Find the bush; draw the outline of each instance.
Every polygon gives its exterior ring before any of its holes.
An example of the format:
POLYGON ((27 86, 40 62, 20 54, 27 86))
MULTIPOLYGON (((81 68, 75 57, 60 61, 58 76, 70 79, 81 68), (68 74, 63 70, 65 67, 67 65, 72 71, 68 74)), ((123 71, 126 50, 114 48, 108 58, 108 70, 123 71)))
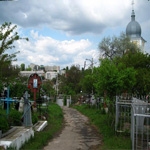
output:
POLYGON ((22 125, 21 119, 22 115, 19 111, 15 110, 11 110, 9 116, 10 122, 9 120, 10 126, 18 126, 22 125))
POLYGON ((2 133, 6 132, 9 128, 8 119, 7 121, 6 116, 2 115, 0 115, 0 130, 2 130, 2 133))
POLYGON ((38 115, 34 113, 32 113, 32 121, 33 125, 38 122, 38 115))

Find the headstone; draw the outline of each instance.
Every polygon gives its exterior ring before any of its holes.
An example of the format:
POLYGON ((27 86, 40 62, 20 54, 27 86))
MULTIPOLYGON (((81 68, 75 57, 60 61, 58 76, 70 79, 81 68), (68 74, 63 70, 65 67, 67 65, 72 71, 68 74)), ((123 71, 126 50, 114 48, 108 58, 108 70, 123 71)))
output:
POLYGON ((23 112, 24 110, 24 100, 22 96, 21 99, 19 103, 19 112, 23 112))
POLYGON ((26 127, 31 127, 32 126, 32 122, 31 111, 31 106, 28 99, 28 93, 26 90, 24 97, 24 110, 23 121, 23 125, 26 127))

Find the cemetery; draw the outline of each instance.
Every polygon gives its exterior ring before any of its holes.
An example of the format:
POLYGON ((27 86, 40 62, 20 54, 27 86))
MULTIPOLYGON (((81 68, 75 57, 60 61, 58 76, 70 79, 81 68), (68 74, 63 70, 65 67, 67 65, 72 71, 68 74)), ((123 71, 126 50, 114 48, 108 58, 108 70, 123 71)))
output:
POLYGON ((0 146, 5 148, 13 147, 17 149, 17 150, 21 148, 23 144, 29 140, 29 139, 34 137, 34 132, 39 132, 43 130, 48 124, 47 120, 48 114, 49 97, 40 95, 40 99, 36 100, 36 93, 39 92, 39 89, 42 85, 42 81, 38 74, 33 74, 29 77, 28 84, 28 88, 23 94, 23 96, 21 100, 20 100, 15 97, 14 99, 9 97, 9 87, 7 87, 7 91, 4 92, 7 93, 7 98, 6 96, 5 98, 6 94, 1 97, 0 100, 0 129, 0 146), (27 92, 31 90, 34 94, 34 101, 30 101, 30 96, 27 92))
POLYGON ((42 2, 36 4, 36 9, 34 2, 30 1, 31 8, 28 1, 23 2, 19 1, 15 1, 16 7, 10 3, 14 0, 7 0, 11 2, 2 2, 2 12, 5 10, 5 13, 0 13, 1 21, 8 21, 11 17, 13 22, 6 22, 0 25, 0 150, 8 149, 25 150, 32 149, 30 150, 40 149, 49 150, 50 145, 55 150, 85 150, 95 150, 102 149, 107 150, 111 149, 118 150, 126 149, 139 150, 150 150, 150 57, 148 44, 149 19, 145 10, 150 10, 142 1, 136 5, 133 0, 126 2, 117 1, 112 3, 98 1, 89 3, 68 1, 66 2, 55 2, 51 3, 47 1, 47 6, 45 7, 42 2), (132 2, 131 20, 127 25, 125 30, 121 31, 124 27, 129 8, 130 1, 132 2), (141 20, 145 26, 143 31, 148 33, 143 34, 141 26, 136 19, 135 9, 139 9, 141 20), (66 18, 66 9, 70 12, 66 18), (22 35, 29 36, 30 40, 26 37, 21 37, 22 35), (17 30, 16 22, 20 28, 17 30), (51 12, 47 14, 49 7, 51 12), (9 12, 15 9, 15 13, 9 12), (99 5, 104 8, 100 9, 99 5), (101 40, 98 44, 99 38, 101 40))

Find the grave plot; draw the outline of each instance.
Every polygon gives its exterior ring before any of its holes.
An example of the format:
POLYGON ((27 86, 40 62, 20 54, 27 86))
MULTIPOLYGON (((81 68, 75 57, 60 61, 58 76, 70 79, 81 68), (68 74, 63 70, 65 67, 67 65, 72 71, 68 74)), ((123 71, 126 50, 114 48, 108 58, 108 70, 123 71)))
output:
MULTIPOLYGON (((42 83, 41 79, 37 74, 33 74, 30 79, 28 88, 34 93, 34 101, 30 101, 28 92, 26 90, 23 96, 22 100, 18 100, 10 98, 9 95, 9 86, 7 89, 7 97, 3 98, 0 99, 1 104, 4 104, 7 110, 7 117, 5 117, 5 121, 8 121, 7 126, 8 124, 8 128, 3 130, 5 132, 0 132, 0 146, 2 146, 6 149, 8 147, 12 147, 18 149, 16 150, 20 149, 21 146, 32 137, 34 136, 34 132, 33 128, 31 110, 31 104, 34 103, 34 108, 37 109, 36 102, 36 92, 39 92, 39 88, 41 87, 41 83, 42 83), (13 110, 15 110, 14 104, 12 103, 19 103, 19 104, 16 111, 18 113, 17 109, 18 110, 22 112, 22 115, 21 112, 17 119, 21 122, 18 123, 20 123, 19 125, 17 124, 13 125, 12 129, 10 131, 9 129, 11 120, 10 113, 13 110)), ((47 121, 40 121, 39 123, 34 126, 34 128, 37 128, 37 131, 42 131, 47 125, 47 121)), ((40 102, 42 105, 42 102, 47 103, 48 103, 50 97, 44 96, 44 100, 41 102, 40 102)), ((41 118, 41 114, 40 117, 40 119, 44 120, 48 119, 45 117, 45 119, 41 118)), ((43 105, 45 111, 46 110, 48 110, 48 106, 47 109, 43 105)), ((18 115, 14 114, 13 114, 15 118, 18 115)), ((2 105, 0 109, 3 109, 2 105)), ((3 125, 3 122, 1 122, 1 125, 3 125)), ((35 113, 33 110, 32 112, 35 114, 35 113)), ((38 113, 40 112, 35 112, 38 113)), ((38 117, 37 120, 38 122, 38 117)))

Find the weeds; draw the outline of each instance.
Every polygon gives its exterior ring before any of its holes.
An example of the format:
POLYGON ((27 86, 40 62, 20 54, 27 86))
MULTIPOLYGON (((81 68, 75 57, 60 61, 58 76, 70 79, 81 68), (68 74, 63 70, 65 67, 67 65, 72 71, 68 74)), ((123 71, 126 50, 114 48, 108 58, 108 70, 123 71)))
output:
POLYGON ((63 117, 63 113, 61 109, 58 105, 54 104, 51 104, 48 108, 48 126, 43 130, 45 131, 39 132, 35 132, 34 138, 31 138, 21 149, 21 150, 34 149, 42 149, 48 142, 58 130, 62 127, 63 117))
POLYGON ((91 124, 94 124, 98 129, 100 134, 102 134, 103 140, 103 148, 104 150, 113 149, 117 150, 120 149, 120 150, 125 149, 131 149, 131 143, 130 136, 128 136, 116 135, 114 129, 114 124, 110 123, 113 121, 114 117, 111 117, 107 115, 109 114, 104 114, 103 111, 98 110, 93 108, 88 108, 88 106, 87 105, 83 105, 81 106, 77 106, 73 107, 75 108, 88 117, 90 118, 91 124))

